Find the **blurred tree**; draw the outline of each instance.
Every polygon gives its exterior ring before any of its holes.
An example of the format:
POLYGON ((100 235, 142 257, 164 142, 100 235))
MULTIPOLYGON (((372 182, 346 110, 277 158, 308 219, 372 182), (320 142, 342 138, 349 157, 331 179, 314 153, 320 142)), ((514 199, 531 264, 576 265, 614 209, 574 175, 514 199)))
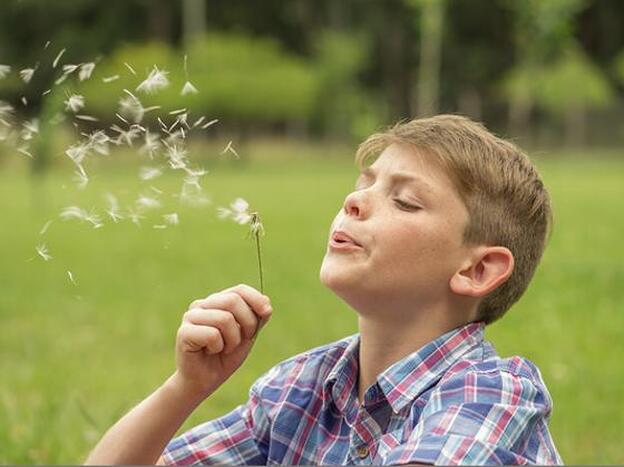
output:
POLYGON ((409 4, 420 10, 420 56, 418 72, 416 112, 419 117, 429 116, 438 113, 439 105, 439 88, 444 12, 444 6, 445 0, 407 0, 409 4))
POLYGON ((204 34, 206 30, 206 5, 205 0, 183 0, 183 31, 184 43, 188 46, 196 39, 204 34))
POLYGON ((515 20, 514 34, 517 42, 516 51, 516 63, 503 80, 502 87, 503 94, 509 102, 509 122, 512 134, 528 135, 528 123, 535 101, 538 88, 536 78, 544 64, 556 58, 569 41, 573 31, 575 16, 585 4, 585 0, 527 0, 523 1, 507 0, 503 3, 513 12, 515 20))
POLYGON ((337 31, 326 31, 318 38, 316 56, 316 68, 319 78, 319 93, 315 113, 325 134, 332 136, 361 138, 375 129, 380 123, 381 117, 375 106, 375 100, 371 94, 364 91, 357 78, 368 58, 369 48, 366 35, 337 31))
POLYGON ((603 109, 610 106, 613 96, 613 92, 610 84, 600 69, 596 67, 577 44, 571 44, 565 52, 553 63, 542 70, 535 81, 540 84, 536 87, 536 103, 557 118, 563 118, 565 123, 565 139, 568 146, 578 146, 584 144, 587 124, 586 119, 587 111, 593 109, 603 109))

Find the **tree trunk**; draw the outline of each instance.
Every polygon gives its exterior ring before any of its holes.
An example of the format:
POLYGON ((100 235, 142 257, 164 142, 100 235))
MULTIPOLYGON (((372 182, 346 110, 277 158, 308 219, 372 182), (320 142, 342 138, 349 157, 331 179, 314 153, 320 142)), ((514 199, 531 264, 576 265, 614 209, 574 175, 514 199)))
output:
POLYGON ((443 14, 444 0, 423 0, 422 4, 421 19, 421 41, 419 75, 417 86, 417 113, 419 117, 434 115, 439 112, 439 88, 443 23, 443 14))
POLYGON ((183 0, 183 36, 184 44, 188 47, 193 40, 204 33, 206 29, 206 5, 205 0, 183 0))

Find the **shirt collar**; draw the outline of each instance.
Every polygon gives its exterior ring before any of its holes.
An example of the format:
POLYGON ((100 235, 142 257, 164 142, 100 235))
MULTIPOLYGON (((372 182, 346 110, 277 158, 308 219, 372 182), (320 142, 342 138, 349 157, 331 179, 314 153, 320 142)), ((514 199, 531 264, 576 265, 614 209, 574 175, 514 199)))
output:
MULTIPOLYGON (((421 393, 441 378, 444 372, 463 355, 483 342, 485 324, 481 322, 472 322, 449 331, 389 367, 378 376, 377 382, 395 413, 399 412, 408 405, 421 393)), ((349 404, 349 400, 357 383, 360 336, 356 334, 351 339, 324 382, 323 387, 323 405, 333 400, 339 410, 344 413, 349 404)))

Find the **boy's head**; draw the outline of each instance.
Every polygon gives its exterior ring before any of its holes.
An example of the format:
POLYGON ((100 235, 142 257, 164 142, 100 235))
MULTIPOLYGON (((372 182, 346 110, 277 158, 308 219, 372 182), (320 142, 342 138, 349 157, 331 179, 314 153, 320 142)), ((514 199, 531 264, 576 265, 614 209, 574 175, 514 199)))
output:
POLYGON ((348 195, 342 208, 333 222, 330 235, 339 229, 354 238, 361 247, 346 247, 340 234, 331 240, 321 268, 321 281, 358 310, 378 306, 428 306, 442 303, 476 305, 476 313, 468 320, 482 320, 489 324, 500 317, 525 291, 541 257, 552 221, 549 196, 529 158, 514 145, 496 137, 479 124, 461 116, 442 115, 396 125, 384 132, 372 135, 360 145, 355 157, 362 171, 354 192, 348 195), (400 172, 415 179, 409 182, 400 177, 400 172))

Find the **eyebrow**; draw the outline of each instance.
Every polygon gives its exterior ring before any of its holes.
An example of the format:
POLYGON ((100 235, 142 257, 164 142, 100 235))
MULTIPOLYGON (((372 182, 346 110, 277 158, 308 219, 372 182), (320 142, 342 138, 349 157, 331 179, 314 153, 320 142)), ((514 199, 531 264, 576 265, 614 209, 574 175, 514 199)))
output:
MULTIPOLYGON (((430 184, 421 177, 417 175, 407 172, 395 172, 389 178, 394 182, 409 182, 417 185, 422 187, 427 191, 432 193, 435 191, 430 184)), ((362 177, 375 180, 377 175, 375 170, 369 167, 361 170, 359 175, 358 180, 362 177)))

